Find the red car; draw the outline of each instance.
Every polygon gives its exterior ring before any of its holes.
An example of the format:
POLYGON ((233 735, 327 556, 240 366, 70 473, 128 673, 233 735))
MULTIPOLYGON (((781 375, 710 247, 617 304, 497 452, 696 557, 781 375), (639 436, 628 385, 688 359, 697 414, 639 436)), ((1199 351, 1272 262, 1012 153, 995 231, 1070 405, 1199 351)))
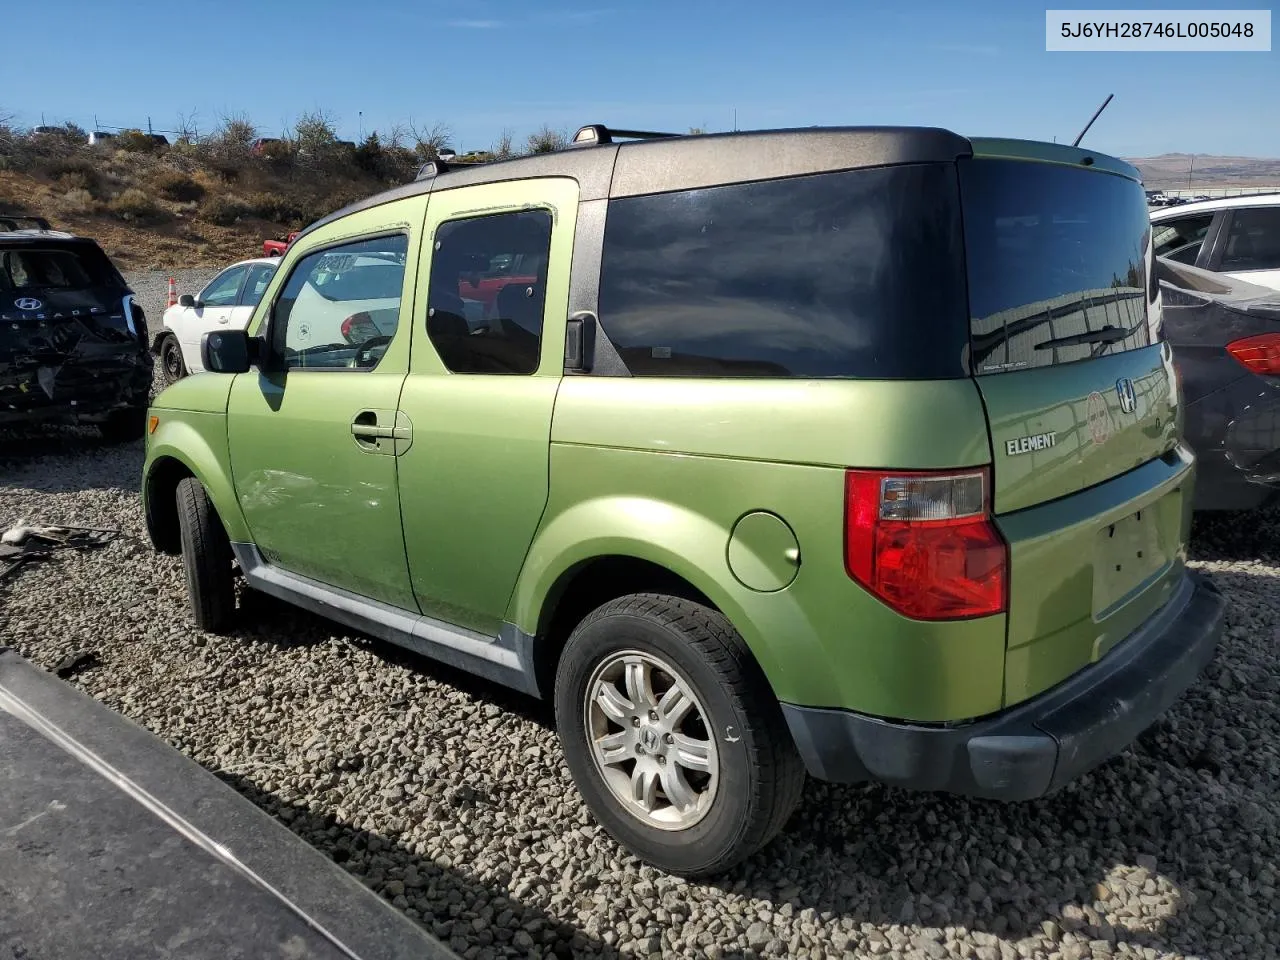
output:
POLYGON ((298 235, 299 231, 294 231, 289 233, 285 240, 273 239, 268 239, 263 242, 263 256, 271 257, 278 256, 282 256, 290 244, 295 240, 298 235))

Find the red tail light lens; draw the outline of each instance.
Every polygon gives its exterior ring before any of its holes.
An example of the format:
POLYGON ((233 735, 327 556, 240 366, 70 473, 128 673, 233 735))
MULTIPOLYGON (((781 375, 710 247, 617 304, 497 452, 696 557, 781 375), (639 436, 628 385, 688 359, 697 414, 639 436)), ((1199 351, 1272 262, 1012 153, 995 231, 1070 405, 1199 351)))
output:
POLYGON ((377 335, 377 330, 368 313, 358 312, 346 318, 342 323, 340 327, 341 336, 349 343, 362 343, 377 335))
POLYGON ((848 575, 895 610, 917 620, 947 620, 973 618, 1005 612, 1007 604, 1008 550, 988 513, 988 470, 953 473, 931 473, 849 470, 846 479, 846 567, 848 575))
POLYGON ((1253 373, 1268 376, 1280 376, 1280 333, 1266 333, 1233 341, 1227 345, 1227 349, 1234 358, 1253 373))

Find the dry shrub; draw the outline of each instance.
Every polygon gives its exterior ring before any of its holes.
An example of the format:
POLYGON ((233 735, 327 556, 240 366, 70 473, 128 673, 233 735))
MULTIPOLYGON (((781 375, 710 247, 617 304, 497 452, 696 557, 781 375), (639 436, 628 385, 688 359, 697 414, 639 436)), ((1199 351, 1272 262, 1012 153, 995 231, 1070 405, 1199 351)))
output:
POLYGON ((153 223, 165 218, 165 212, 147 191, 137 188, 128 188, 108 204, 111 213, 123 220, 141 223, 153 223))
POLYGON ((121 130, 114 141, 114 145, 120 150, 129 153, 153 153, 159 149, 159 144, 149 135, 138 129, 121 130))
POLYGON ((214 160, 209 163, 209 169, 222 180, 228 183, 232 183, 236 182, 240 179, 241 171, 240 167, 238 163, 214 160))
POLYGON ((57 184, 70 192, 84 192, 92 195, 97 187, 96 178, 91 178, 88 174, 78 171, 71 171, 61 175, 57 179, 57 184))
POLYGON ((198 201, 204 198, 206 191, 203 185, 190 176, 176 170, 164 169, 155 173, 151 179, 151 187, 163 197, 171 201, 182 202, 198 201))
MULTIPOLYGON (((90 191, 82 188, 68 190, 65 194, 55 199, 54 205, 58 212, 68 215, 86 216, 97 212, 98 204, 90 191)), ((75 175, 68 173, 67 178, 75 175)))
POLYGON ((200 219, 219 226, 231 226, 244 217, 250 215, 251 211, 245 201, 233 194, 209 196, 202 204, 199 210, 200 219))
POLYGON ((246 196, 245 205, 249 214, 264 219, 281 223, 289 223, 305 218, 306 205, 293 198, 281 193, 260 192, 246 196))

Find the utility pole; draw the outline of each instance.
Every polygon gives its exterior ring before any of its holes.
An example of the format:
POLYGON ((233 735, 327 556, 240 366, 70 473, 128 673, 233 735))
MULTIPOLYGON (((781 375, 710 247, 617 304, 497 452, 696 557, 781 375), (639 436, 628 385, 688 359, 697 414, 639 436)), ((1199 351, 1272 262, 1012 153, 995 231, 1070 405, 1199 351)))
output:
POLYGON ((362 142, 364 139, 363 114, 362 110, 358 112, 359 121, 358 126, 359 133, 358 136, 358 140, 362 142))
POLYGON ((147 122, 148 135, 153 135, 151 118, 148 115, 147 122))
POLYGON ((1188 175, 1187 188, 1189 192, 1192 187, 1192 172, 1194 168, 1194 155, 1191 155, 1188 175))
POLYGON ((733 128, 734 132, 738 132, 738 126, 737 111, 736 106, 733 110, 733 128))

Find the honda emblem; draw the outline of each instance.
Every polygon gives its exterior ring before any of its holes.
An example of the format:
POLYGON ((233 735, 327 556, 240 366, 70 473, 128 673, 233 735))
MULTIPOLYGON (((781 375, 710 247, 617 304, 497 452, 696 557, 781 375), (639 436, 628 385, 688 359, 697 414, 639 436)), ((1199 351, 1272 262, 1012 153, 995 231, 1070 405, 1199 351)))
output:
POLYGON ((1136 396, 1134 386, 1132 380, 1128 378, 1120 378, 1116 383, 1116 388, 1121 408, 1124 413, 1134 413, 1136 406, 1136 396))

